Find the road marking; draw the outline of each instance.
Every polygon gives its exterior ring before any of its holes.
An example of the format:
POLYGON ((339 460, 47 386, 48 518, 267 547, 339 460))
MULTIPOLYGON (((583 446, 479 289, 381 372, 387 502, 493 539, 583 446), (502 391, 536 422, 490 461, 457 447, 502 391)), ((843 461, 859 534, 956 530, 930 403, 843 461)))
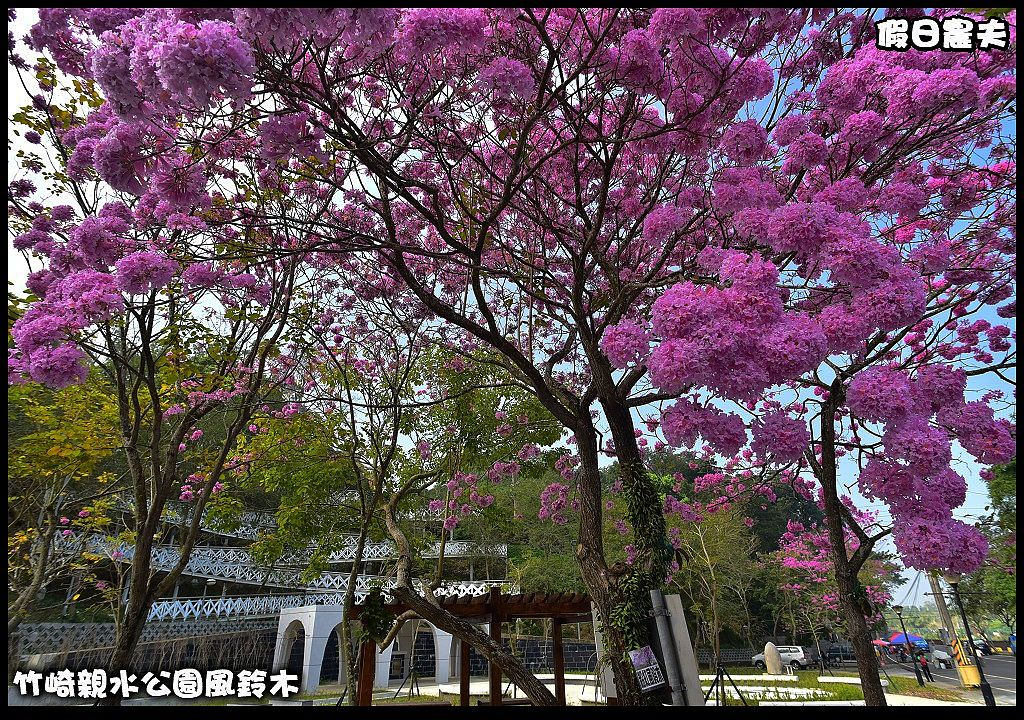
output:
MULTIPOLYGON (((943 677, 949 677, 953 679, 959 679, 958 675, 953 674, 947 675, 943 673, 947 672, 949 671, 938 671, 934 670, 931 672, 935 675, 939 675, 943 677)), ((986 678, 995 678, 1011 680, 1015 681, 1017 678, 996 675, 986 672, 986 678)))
MULTIPOLYGON (((959 681, 959 676, 956 674, 946 674, 947 671, 941 671, 932 669, 932 674, 940 677, 959 681)), ((1017 678, 995 675, 986 672, 986 678, 994 678, 1011 680, 1015 682, 1017 678)), ((912 668, 910 666, 899 663, 896 664, 902 669, 912 672, 912 668)), ((1015 690, 1013 690, 996 686, 995 688, 1001 691, 1008 692, 1015 694, 1015 690)))

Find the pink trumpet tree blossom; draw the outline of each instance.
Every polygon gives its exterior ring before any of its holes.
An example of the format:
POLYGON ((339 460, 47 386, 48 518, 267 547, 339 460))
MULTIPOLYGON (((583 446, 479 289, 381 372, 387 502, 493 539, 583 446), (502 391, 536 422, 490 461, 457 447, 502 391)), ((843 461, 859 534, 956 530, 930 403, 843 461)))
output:
MULTIPOLYGON (((80 303, 49 287, 85 270, 113 276, 122 303, 151 302, 163 312, 208 294, 233 316, 256 312, 288 326, 283 288, 312 283, 344 322, 335 344, 362 324, 355 301, 402 297, 458 369, 483 350, 562 428, 565 451, 556 468, 565 480, 544 491, 551 516, 580 522, 580 568, 605 627, 619 697, 629 703, 656 702, 640 691, 625 651, 644 644, 647 590, 662 583, 672 558, 663 514, 685 511, 659 497, 643 464, 648 443, 689 447, 722 470, 721 508, 742 492, 769 494, 777 482, 820 493, 840 603, 870 705, 885 704, 855 580, 876 543, 889 535, 907 566, 970 570, 986 555, 978 530, 953 518, 964 488, 950 464, 968 456, 986 466, 1014 456, 1015 428, 1006 417, 1015 355, 1015 11, 1007 12, 1008 49, 892 52, 877 47, 875 21, 903 12, 989 21, 975 10, 876 11, 812 8, 694 8, 152 9, 42 9, 27 43, 50 57, 32 104, 33 122, 61 149, 70 183, 102 181, 111 201, 67 213, 34 201, 38 183, 20 176, 8 185, 16 248, 47 263, 31 282, 44 293, 15 325, 12 373, 66 384, 81 376, 79 349, 122 312, 105 279, 80 303), (626 574, 613 573, 602 549, 601 453, 617 458, 634 541, 626 574), (84 118, 50 111, 54 86, 85 81, 103 102, 84 118), (889 507, 892 527, 867 526, 840 498, 846 480, 889 507)), ((167 401, 187 414, 238 389, 204 384, 167 401)), ((271 374, 300 396, 292 355, 280 354, 271 374)), ((486 473, 501 482, 518 474, 510 458, 486 473)), ((248 356, 239 362, 262 378, 269 368, 248 356)), ((534 702, 553 703, 545 689, 530 685, 534 702)), ((28 68, 19 45, 10 52, 15 68, 28 68)), ((498 436, 514 437, 511 417, 498 436)))

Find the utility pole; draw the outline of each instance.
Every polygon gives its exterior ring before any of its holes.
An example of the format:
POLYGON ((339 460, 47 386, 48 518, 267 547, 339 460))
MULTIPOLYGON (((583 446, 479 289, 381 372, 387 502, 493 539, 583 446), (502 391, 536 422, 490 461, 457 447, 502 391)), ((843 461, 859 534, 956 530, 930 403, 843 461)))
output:
POLYGON ((953 599, 960 613, 968 643, 979 675, 980 687, 986 706, 992 707, 996 706, 993 693, 984 673, 983 667, 976 648, 969 625, 969 621, 959 593, 958 587, 962 574, 950 571, 944 574, 944 578, 951 587, 953 599))
POLYGON ((945 600, 945 596, 939 583, 937 572, 932 571, 927 573, 932 593, 941 622, 946 629, 949 636, 947 642, 951 640, 958 640, 955 628, 945 600))
POLYGON ((925 683, 922 675, 920 666, 917 659, 915 650, 909 639, 909 635, 902 617, 903 605, 894 605, 893 609, 896 613, 899 620, 906 646, 910 656, 910 661, 916 676, 919 686, 924 687, 925 683))

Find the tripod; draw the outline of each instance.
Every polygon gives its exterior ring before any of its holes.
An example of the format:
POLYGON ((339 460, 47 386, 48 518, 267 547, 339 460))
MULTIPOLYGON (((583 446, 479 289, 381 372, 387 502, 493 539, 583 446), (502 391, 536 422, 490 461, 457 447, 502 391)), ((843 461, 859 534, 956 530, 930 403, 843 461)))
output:
POLYGON ((412 698, 414 690, 417 696, 421 694, 418 675, 415 664, 416 640, 419 633, 420 623, 418 619, 413 626, 413 638, 411 650, 409 658, 410 666, 410 674, 404 679, 393 697, 397 699, 408 680, 409 682, 408 697, 412 698))
POLYGON ((727 695, 725 682, 725 678, 728 678, 729 682, 735 690, 740 700, 744 706, 748 705, 742 693, 722 663, 720 661, 717 666, 716 674, 715 678, 704 697, 705 704, 714 692, 716 706, 727 706, 727 695))
POLYGON ((819 650, 819 663, 820 671, 822 675, 827 674, 834 677, 834 673, 832 671, 832 664, 827 660, 826 656, 822 655, 819 650))
POLYGON ((397 698, 402 691, 407 681, 410 682, 408 693, 408 697, 412 697, 414 693, 414 689, 417 696, 421 694, 418 675, 414 665, 413 665, 408 676, 404 679, 393 697, 397 698))

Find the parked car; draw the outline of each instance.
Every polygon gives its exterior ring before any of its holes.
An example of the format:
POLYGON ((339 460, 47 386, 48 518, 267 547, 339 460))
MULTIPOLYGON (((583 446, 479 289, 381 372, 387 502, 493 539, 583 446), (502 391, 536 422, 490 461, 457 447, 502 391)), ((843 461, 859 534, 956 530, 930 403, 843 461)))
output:
MULTIPOLYGON (((816 664, 816 659, 811 651, 799 646, 778 646, 778 650, 782 659, 783 664, 791 667, 795 670, 804 669, 816 664)), ((765 656, 763 652, 752 656, 751 660, 752 664, 762 670, 766 669, 765 656)))
POLYGON ((846 663, 856 663, 856 657, 852 646, 848 645, 838 645, 824 649, 824 652, 827 665, 840 665, 846 663))

